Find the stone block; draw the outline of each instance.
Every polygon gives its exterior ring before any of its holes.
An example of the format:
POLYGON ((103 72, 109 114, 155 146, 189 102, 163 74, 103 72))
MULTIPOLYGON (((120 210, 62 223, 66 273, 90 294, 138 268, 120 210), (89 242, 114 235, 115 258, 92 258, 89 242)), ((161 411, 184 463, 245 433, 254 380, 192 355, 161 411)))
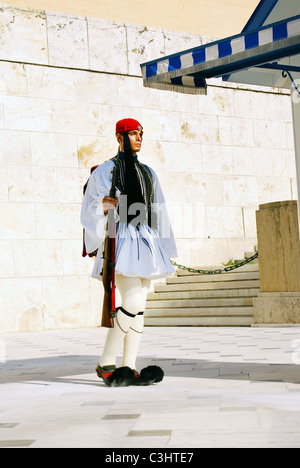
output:
POLYGON ((13 203, 1 203, 1 214, 0 233, 0 237, 2 240, 25 239, 36 239, 35 211, 33 203, 13 203))
POLYGON ((80 203, 75 204, 59 203, 38 203, 36 206, 36 226, 38 239, 54 240, 63 239, 82 239, 82 228, 80 222, 80 211, 81 207, 80 203))
POLYGON ((259 206, 259 210, 256 213, 257 223, 258 245, 261 279, 261 292, 266 292, 270 293, 279 292, 300 292, 300 249, 297 204, 297 201, 284 201, 282 202, 270 203, 259 206))
MULTIPOLYGON (((104 162, 117 154, 118 149, 118 145, 116 140, 114 136, 110 138, 108 137, 79 136, 78 137, 78 164, 80 168, 85 168, 89 169, 95 165, 100 164, 104 162)), ((87 177, 89 176, 89 172, 87 172, 87 177)))
POLYGON ((199 238, 191 239, 190 244, 192 262, 191 265, 200 269, 207 267, 211 268, 218 267, 216 268, 222 267, 222 262, 226 262, 229 260, 228 255, 228 246, 227 239, 207 238, 207 234, 205 238, 199 238))
POLYGON ((257 298, 256 297, 253 301, 254 324, 300 324, 300 292, 260 292, 257 298))
POLYGON ((202 150, 203 172, 209 174, 234 174, 236 165, 236 156, 235 158, 236 149, 232 147, 226 146, 222 146, 211 144, 201 144, 202 150))
POLYGON ((256 216, 255 210, 259 207, 255 206, 252 206, 254 207, 243 207, 243 218, 245 234, 245 237, 255 239, 257 235, 256 216))
POLYGON ((169 156, 171 161, 172 156, 168 151, 169 146, 167 141, 165 146, 163 142, 152 140, 148 140, 145 138, 143 142, 143 147, 141 152, 139 156, 140 161, 146 164, 152 168, 157 172, 163 172, 164 170, 165 164, 169 164, 168 163, 165 158, 167 153, 167 159, 169 156))
POLYGON ((48 47, 49 49, 49 64, 59 66, 69 66, 73 68, 78 68, 89 69, 88 39, 87 24, 85 18, 70 17, 48 13, 47 18, 48 47))
MULTIPOLYGON (((169 173, 176 172, 184 173, 189 172, 188 167, 189 160, 191 152, 191 149, 195 151, 195 148, 202 150, 201 149, 200 145, 184 143, 176 142, 169 142, 164 141, 160 142, 161 154, 163 158, 164 166, 165 171, 169 173)), ((201 163, 201 155, 200 157, 200 165, 201 163)))
POLYGON ((169 55, 195 47, 202 45, 202 36, 185 32, 179 31, 164 30, 164 39, 165 55, 169 55))
POLYGON ((292 188, 291 186, 292 198, 293 200, 297 200, 299 199, 298 190, 297 182, 296 177, 293 177, 291 180, 291 184, 292 188))
POLYGON ((275 174, 279 177, 288 177, 293 178, 296 172, 296 167, 295 152, 291 150, 279 149, 272 150, 272 155, 273 171, 272 175, 275 174))
POLYGON ((295 142, 294 133, 293 124, 288 122, 287 124, 286 122, 287 140, 287 148, 290 150, 295 151, 295 142))
POLYGON ((207 212, 207 233, 210 238, 241 238, 244 236, 244 232, 242 214, 242 209, 238 207, 213 207, 209 206, 206 208, 207 212))
POLYGON ((177 237, 176 242, 178 253, 178 257, 173 260, 178 263, 187 266, 193 265, 194 264, 194 260, 192 256, 191 247, 191 239, 184 239, 178 238, 177 237))
POLYGON ((69 134, 97 135, 99 132, 99 110, 96 104, 82 102, 58 101, 53 101, 53 131, 60 133, 63 128, 63 133, 69 134))
POLYGON ((86 175, 86 171, 82 170, 78 170, 78 168, 57 168, 57 184, 58 202, 64 204, 81 203, 83 196, 83 187, 87 179, 86 175))
POLYGON ((257 179, 254 177, 241 176, 239 177, 225 176, 222 182, 223 197, 225 205, 237 206, 241 206, 258 205, 258 194, 257 179))
POLYGON ((267 102, 267 107, 269 115, 269 120, 282 121, 283 125, 289 122, 292 122, 292 116, 291 99, 289 95, 275 94, 266 94, 267 102))
POLYGON ((112 73, 119 73, 128 74, 126 29, 124 24, 98 19, 88 18, 88 25, 89 47, 89 58, 90 68, 94 70, 105 71, 112 73))
POLYGON ((5 124, 4 109, 4 97, 2 96, 0 96, 0 107, 1 105, 0 110, 0 129, 4 129, 5 124))
POLYGON ((3 202, 7 202, 8 200, 8 181, 7 168, 5 167, 1 167, 0 165, 0 202, 5 201, 3 202))
POLYGON ((184 202, 186 203, 168 203, 168 211, 171 222, 172 228, 176 239, 180 238, 187 239, 198 239, 206 236, 206 211, 204 206, 194 203, 184 202))
POLYGON ((218 87, 207 87, 207 95, 204 99, 203 96, 198 96, 198 103, 199 107, 198 111, 202 114, 208 115, 223 116, 229 116, 234 117, 235 113, 234 102, 234 97, 236 93, 233 93, 231 89, 222 88, 218 87))
MULTIPOLYGON (((154 89, 148 88, 143 87, 143 81, 135 77, 129 76, 117 76, 118 96, 118 100, 117 104, 123 107, 143 108, 156 109, 160 108, 161 102, 161 96, 159 91, 154 89)), ((161 108, 165 110, 169 110, 167 106, 166 109, 162 104, 161 108)), ((131 113, 132 112, 136 112, 136 109, 132 109, 131 113)), ((112 100, 109 104, 115 104, 112 100)))
MULTIPOLYGON (((104 296, 102 283, 99 281, 89 277, 89 299, 90 309, 89 307, 90 315, 90 319, 91 327, 99 327, 101 324, 102 315, 103 297, 104 296)), ((116 296, 116 304, 121 306, 121 302, 118 291, 117 289, 116 296)))
MULTIPOLYGON (((235 260, 244 259, 246 252, 253 252, 256 246, 257 242, 256 233, 251 239, 250 235, 247 236, 245 232, 245 237, 237 238, 227 239, 227 245, 226 252, 223 253, 222 258, 223 258, 225 253, 225 260, 221 260, 225 264, 231 259, 235 260)), ((241 271, 239 268, 237 272, 241 271)))
POLYGON ((223 192, 222 185, 223 177, 218 175, 207 174, 191 173, 187 173, 185 179, 185 197, 187 201, 195 204, 207 206, 223 206, 223 192))
POLYGON ((14 275, 13 251, 12 241, 6 240, 8 241, 1 240, 0 243, 0 254, 1 260, 0 273, 0 277, 2 278, 13 277, 14 275))
POLYGON ((8 168, 9 196, 9 200, 13 202, 52 202, 57 201, 57 191, 56 168, 49 167, 46 169, 41 167, 19 166, 8 168))
POLYGON ((44 326, 46 329, 65 328, 71 328, 88 327, 94 325, 91 320, 89 298, 89 278, 81 276, 65 276, 59 277, 54 277, 42 278, 42 298, 44 305, 44 326))
POLYGON ((91 273, 93 266, 94 260, 86 257, 82 257, 82 239, 78 240, 62 240, 62 261, 63 275, 68 276, 76 276, 85 275, 89 277, 91 273))
MULTIPOLYGON (((76 98, 79 102, 84 102, 114 105, 119 105, 119 99, 118 84, 119 80, 117 76, 112 74, 95 73, 83 71, 78 71, 74 73, 74 82, 76 98)), ((131 94, 130 93, 127 89, 127 94, 131 94)))
POLYGON ((271 177, 258 177, 258 188, 259 200, 258 200, 260 204, 271 202, 276 202, 283 199, 290 200, 292 195, 291 188, 291 183, 289 178, 271 177))
POLYGON ((236 160, 236 167, 235 172, 237 175, 254 176, 258 177, 259 176, 273 176, 274 171, 273 162, 273 150, 271 149, 260 148, 250 147, 242 147, 238 146, 235 148, 236 160))
POLYGON ((181 125, 180 112, 162 111, 157 112, 156 110, 148 109, 141 109, 141 122, 147 135, 155 135, 156 140, 173 141, 181 141, 181 125))
POLYGON ((179 204, 187 202, 185 195, 185 190, 179 190, 179 187, 185 187, 186 178, 185 174, 177 173, 171 173, 167 174, 164 172, 161 173, 159 172, 157 173, 167 203, 174 204, 179 204))
POLYGON ((255 147, 254 139, 253 120, 249 118, 231 118, 230 127, 232 138, 232 142, 233 146, 239 145, 245 147, 255 147))
POLYGON ((186 167, 186 171, 189 173, 199 174, 203 174, 204 170, 203 153, 203 148, 201 144, 195 143, 197 144, 191 143, 185 143, 184 146, 185 150, 184 157, 186 156, 186 160, 185 163, 186 167))
POLYGON ((160 103, 159 107, 163 110, 176 111, 179 109, 186 114, 188 112, 199 113, 199 103, 197 95, 193 95, 178 93, 172 91, 164 90, 164 92, 159 92, 157 89, 160 103))
POLYGON ((189 113, 181 113, 181 137, 182 141, 187 142, 206 144, 217 144, 219 141, 218 120, 216 116, 210 115, 205 115, 189 113))
MULTIPOLYGON (((53 124, 52 119, 52 104, 50 100, 46 99, 39 99, 24 97, 10 96, 5 96, 4 102, 5 128, 9 130, 22 130, 38 132, 51 132, 53 124)), ((0 126, 1 124, 1 110, 0 112, 0 126)))
POLYGON ((77 135, 69 135, 53 133, 30 133, 31 149, 31 157, 33 166, 38 167, 44 167, 45 172, 47 166, 59 168, 62 167, 67 168, 78 167, 77 150, 77 135))
MULTIPOLYGON (((235 116, 239 118, 254 119, 262 120, 266 121, 270 119, 270 114, 268 108, 268 95, 265 93, 254 93, 250 91, 241 90, 237 90, 233 93, 234 101, 234 112, 235 116)), ((288 97, 285 97, 287 103, 288 97)))
POLYGON ((30 137, 27 132, 20 132, 16 131, 0 130, 0 164, 3 165, 17 166, 30 165, 31 163, 31 156, 30 137))
POLYGON ((26 68, 23 64, 4 62, 0 62, 0 95, 6 95, 27 96, 27 89, 26 68))
POLYGON ((65 100, 76 100, 76 95, 75 84, 76 80, 74 71, 72 70, 48 67, 40 67, 32 65, 27 65, 26 68, 27 72, 28 96, 42 99, 65 100))
POLYGON ((158 58, 165 55, 164 39, 164 35, 162 30, 142 26, 128 25, 127 28, 127 38, 129 74, 134 75, 141 76, 141 71, 140 64, 147 61, 158 58))
POLYGON ((234 146, 234 142, 232 136, 232 118, 228 116, 219 116, 217 117, 218 123, 218 137, 215 141, 214 144, 218 144, 226 146, 234 146))
POLYGON ((42 297, 41 278, 33 277, 35 278, 5 278, 1 279, 1 283, 4 292, 0 298, 0 327, 2 331, 15 333, 17 332, 36 331, 42 330, 44 326, 43 317, 44 303, 43 305, 42 297))
POLYGON ((44 64, 48 64, 48 56, 47 33, 46 18, 44 12, 38 11, 22 10, 8 7, 0 9, 0 27, 1 31, 0 40, 0 58, 3 60, 44 64))
POLYGON ((62 275, 62 268, 61 245, 60 240, 17 240, 13 241, 14 257, 14 262, 15 276, 21 278, 52 276, 58 276, 62 275))
POLYGON ((286 123, 275 121, 255 120, 253 121, 254 137, 254 146, 261 148, 269 148, 273 149, 275 148, 284 149, 288 149, 287 127, 286 123))

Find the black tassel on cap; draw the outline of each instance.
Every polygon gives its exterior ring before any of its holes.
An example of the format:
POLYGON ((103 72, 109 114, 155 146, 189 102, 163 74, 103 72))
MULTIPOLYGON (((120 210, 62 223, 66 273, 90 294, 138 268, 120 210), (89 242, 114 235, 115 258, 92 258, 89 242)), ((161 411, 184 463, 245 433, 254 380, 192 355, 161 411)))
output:
POLYGON ((127 222, 130 223, 134 219, 138 217, 138 219, 142 220, 146 219, 146 210, 145 201, 142 193, 141 186, 139 181, 131 146, 129 137, 127 132, 123 133, 124 142, 125 164, 125 187, 124 194, 127 195, 127 209, 129 210, 131 205, 135 203, 141 204, 138 208, 143 210, 144 212, 134 209, 134 214, 129 215, 127 210, 127 222))

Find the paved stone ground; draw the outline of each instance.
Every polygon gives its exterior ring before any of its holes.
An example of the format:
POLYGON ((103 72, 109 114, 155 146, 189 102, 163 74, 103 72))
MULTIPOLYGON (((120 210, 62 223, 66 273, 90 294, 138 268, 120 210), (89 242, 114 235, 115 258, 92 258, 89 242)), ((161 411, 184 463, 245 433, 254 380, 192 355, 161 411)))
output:
POLYGON ((57 448, 159 448, 163 449, 215 447, 300 447, 300 327, 272 328, 155 328, 147 327, 144 333, 137 370, 155 363, 163 368, 166 376, 161 383, 147 387, 108 388, 97 378, 94 369, 103 346, 107 330, 101 328, 48 331, 0 335, 0 447, 57 448))

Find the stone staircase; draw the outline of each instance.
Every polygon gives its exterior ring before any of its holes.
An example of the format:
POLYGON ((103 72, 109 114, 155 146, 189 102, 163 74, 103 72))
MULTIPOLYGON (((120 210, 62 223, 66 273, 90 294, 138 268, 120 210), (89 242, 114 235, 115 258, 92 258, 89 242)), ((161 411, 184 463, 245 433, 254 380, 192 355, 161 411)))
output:
POLYGON ((243 266, 230 272, 212 275, 190 273, 183 270, 177 270, 176 274, 169 276, 164 284, 156 284, 154 291, 148 294, 145 316, 145 326, 250 326, 253 322, 253 298, 258 295, 260 286, 259 277, 259 262, 243 266))

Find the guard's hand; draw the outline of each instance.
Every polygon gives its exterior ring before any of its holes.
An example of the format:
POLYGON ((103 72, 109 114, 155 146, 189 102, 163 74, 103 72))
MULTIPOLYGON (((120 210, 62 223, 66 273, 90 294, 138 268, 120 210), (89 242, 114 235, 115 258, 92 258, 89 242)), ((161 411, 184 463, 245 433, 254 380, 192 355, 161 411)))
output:
POLYGON ((102 201, 104 214, 106 215, 109 209, 114 209, 117 207, 118 203, 118 198, 114 198, 106 196, 107 197, 104 197, 102 201))

